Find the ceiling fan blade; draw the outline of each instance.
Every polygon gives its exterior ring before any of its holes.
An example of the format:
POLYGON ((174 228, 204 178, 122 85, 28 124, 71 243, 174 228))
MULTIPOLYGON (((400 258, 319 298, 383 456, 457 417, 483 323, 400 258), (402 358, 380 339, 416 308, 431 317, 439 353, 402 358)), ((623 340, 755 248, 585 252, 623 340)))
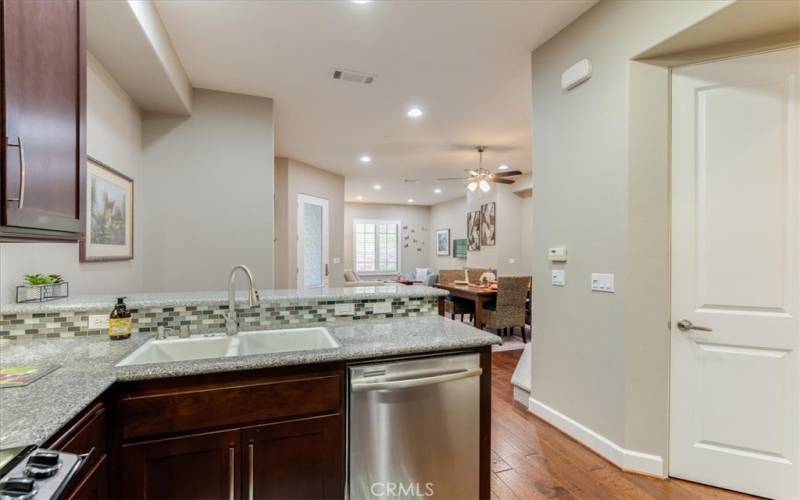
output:
POLYGON ((522 175, 522 172, 517 170, 512 170, 514 171, 504 171, 498 172, 493 174, 494 177, 508 177, 513 176, 522 175))
POLYGON ((513 180, 508 179, 504 179, 500 178, 502 179, 491 179, 490 182, 492 182, 502 184, 512 184, 516 182, 513 180))

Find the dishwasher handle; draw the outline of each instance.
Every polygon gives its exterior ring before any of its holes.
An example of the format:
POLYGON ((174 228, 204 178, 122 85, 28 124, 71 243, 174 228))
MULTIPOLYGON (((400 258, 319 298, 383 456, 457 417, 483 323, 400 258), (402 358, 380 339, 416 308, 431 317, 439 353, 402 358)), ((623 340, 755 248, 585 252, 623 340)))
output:
POLYGON ((427 377, 412 379, 378 382, 355 382, 351 383, 351 391, 358 392, 374 390, 384 390, 405 389, 436 384, 468 378, 481 375, 483 371, 481 368, 471 368, 465 370, 427 377))

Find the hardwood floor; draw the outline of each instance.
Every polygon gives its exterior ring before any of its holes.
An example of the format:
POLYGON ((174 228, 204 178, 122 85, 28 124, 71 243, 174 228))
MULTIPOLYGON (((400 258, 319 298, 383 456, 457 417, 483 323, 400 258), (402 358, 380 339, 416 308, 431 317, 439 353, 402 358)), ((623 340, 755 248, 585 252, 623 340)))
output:
POLYGON ((530 413, 524 407, 513 400, 510 379, 522 351, 493 352, 492 375, 493 390, 492 401, 492 473, 491 484, 492 498, 498 500, 520 500, 550 498, 569 499, 696 499, 700 498, 731 499, 753 498, 742 494, 676 479, 662 480, 623 471, 550 425, 530 413))

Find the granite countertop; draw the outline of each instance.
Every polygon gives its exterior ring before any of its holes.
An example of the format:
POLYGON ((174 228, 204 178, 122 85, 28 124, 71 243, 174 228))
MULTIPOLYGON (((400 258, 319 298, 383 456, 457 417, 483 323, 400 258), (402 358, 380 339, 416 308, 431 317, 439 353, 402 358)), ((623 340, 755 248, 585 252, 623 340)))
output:
MULTIPOLYGON (((76 296, 42 303, 0 304, 0 314, 19 314, 76 311, 107 310, 115 304, 118 296, 127 296, 126 302, 129 308, 192 306, 219 305, 226 304, 228 299, 227 291, 210 291, 204 292, 134 293, 127 293, 76 296)), ((288 289, 283 290, 265 289, 258 291, 261 302, 272 302, 293 303, 307 301, 366 300, 375 300, 412 297, 437 297, 447 295, 446 291, 436 288, 418 285, 387 284, 382 286, 328 288, 300 290, 288 289)), ((246 291, 238 289, 235 301, 243 303, 247 301, 246 291)))
POLYGON ((133 366, 115 368, 116 363, 148 340, 149 335, 136 335, 124 341, 110 341, 103 337, 91 337, 13 344, 0 348, 0 367, 29 364, 60 364, 61 368, 25 387, 0 389, 0 448, 34 443, 41 444, 45 441, 116 381, 129 381, 272 367, 365 359, 384 356, 413 354, 480 347, 501 342, 497 336, 439 316, 423 316, 413 318, 365 320, 354 322, 324 324, 342 347, 332 349, 302 351, 133 366))

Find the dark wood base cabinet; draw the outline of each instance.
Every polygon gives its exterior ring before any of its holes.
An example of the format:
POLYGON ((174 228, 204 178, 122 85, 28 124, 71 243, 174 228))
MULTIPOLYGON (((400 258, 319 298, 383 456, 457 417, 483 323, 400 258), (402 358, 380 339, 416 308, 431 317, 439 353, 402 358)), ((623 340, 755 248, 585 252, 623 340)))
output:
POLYGON ((122 498, 151 499, 241 499, 241 459, 240 432, 236 430, 189 435, 122 446, 119 475, 122 483, 122 498))
POLYGON ((118 497, 144 499, 166 498, 175 499, 217 498, 230 499, 336 499, 344 496, 344 402, 345 374, 343 365, 325 368, 312 367, 262 370, 121 384, 117 389, 117 433, 121 445, 116 478, 119 486, 118 497))
MULTIPOLYGON (((148 499, 305 500, 342 499, 345 495, 346 435, 345 431, 346 367, 343 363, 222 373, 124 383, 117 383, 45 444, 49 448, 90 455, 86 463, 63 497, 79 500, 119 499, 148 499)), ((480 498, 489 499, 491 350, 480 349, 483 372, 481 381, 480 498)))
POLYGON ((109 474, 110 448, 108 444, 108 436, 110 429, 108 414, 107 395, 103 395, 100 399, 91 405, 45 444, 46 448, 77 454, 87 454, 87 460, 64 494, 64 498, 79 500, 108 499, 110 491, 109 474))
POLYGON ((344 473, 343 462, 340 458, 344 447, 343 434, 343 420, 341 414, 263 425, 243 430, 243 445, 245 453, 243 490, 247 499, 302 499, 306 500, 342 498, 344 486, 343 481, 344 473))

